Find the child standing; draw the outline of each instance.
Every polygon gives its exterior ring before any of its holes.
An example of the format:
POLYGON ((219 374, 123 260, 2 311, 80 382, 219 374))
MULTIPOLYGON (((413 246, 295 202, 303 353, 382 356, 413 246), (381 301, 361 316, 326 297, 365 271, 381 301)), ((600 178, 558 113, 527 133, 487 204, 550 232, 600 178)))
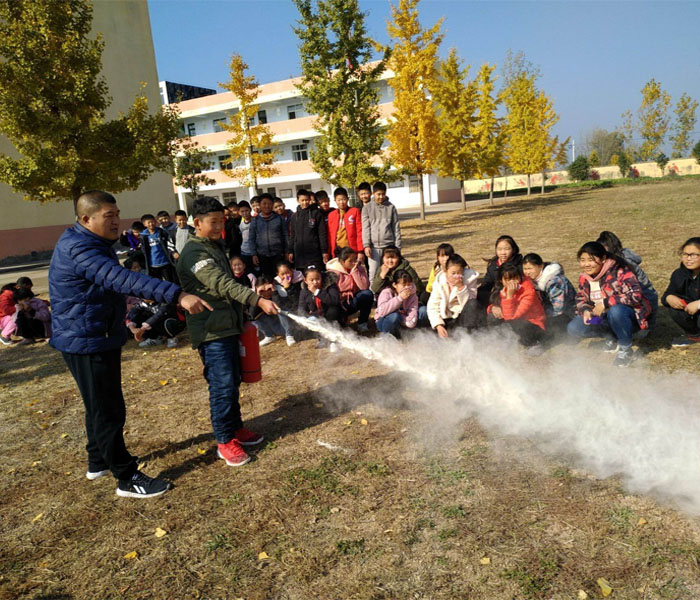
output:
POLYGON ((397 210, 386 195, 386 185, 379 181, 374 184, 373 191, 374 201, 366 203, 362 211, 362 233, 364 250, 369 262, 369 277, 372 282, 380 266, 382 251, 389 246, 394 246, 399 249, 401 248, 401 233, 397 210))
POLYGON ((240 255, 242 241, 240 228, 241 218, 239 214, 239 208, 237 202, 233 201, 227 204, 225 229, 224 227, 223 237, 229 258, 240 255))
POLYGON ((374 317, 377 329, 381 333, 397 336, 401 328, 412 329, 416 327, 421 317, 425 317, 427 311, 425 307, 420 307, 416 290, 411 274, 404 270, 395 270, 392 279, 392 286, 384 288, 378 298, 374 317), (419 315, 422 310, 423 314, 419 315))
POLYGON ((185 244, 188 240, 190 235, 194 233, 194 228, 188 225, 188 218, 186 212, 183 210, 177 210, 175 213, 175 221, 176 227, 170 234, 170 248, 173 258, 177 260, 185 244))
POLYGON ((673 339, 672 345, 676 347, 683 347, 700 342, 700 237, 692 237, 683 244, 680 251, 682 261, 680 267, 672 273, 669 284, 662 298, 662 304, 668 308, 669 314, 675 323, 683 329, 685 335, 673 339))
POLYGON ((345 247, 340 250, 338 257, 328 262, 327 267, 329 279, 334 276, 340 293, 342 312, 340 321, 344 324, 349 316, 359 311, 357 326, 358 332, 366 332, 368 328, 368 320, 374 300, 374 294, 369 289, 369 280, 365 268, 358 260, 358 254, 353 248, 345 247))
POLYGON ((126 248, 129 254, 131 254, 139 250, 141 241, 140 236, 145 226, 139 221, 133 221, 129 230, 124 230, 120 236, 119 240, 120 244, 126 248))
POLYGON ((277 214, 282 218, 284 222, 288 232, 289 232, 291 219, 293 212, 286 208, 284 201, 280 197, 275 197, 273 204, 273 211, 277 214))
POLYGON ((392 286, 392 281, 393 273, 397 270, 407 270, 411 276, 416 287, 417 293, 420 297, 424 290, 423 284, 415 271, 408 261, 402 256, 400 250, 394 246, 388 246, 383 250, 381 260, 381 267, 377 271, 371 285, 371 290, 377 297, 383 288, 392 286))
MULTIPOLYGON (((298 312, 305 317, 324 318, 330 322, 338 322, 341 314, 340 299, 340 293, 335 283, 328 276, 324 277, 320 269, 316 267, 308 267, 304 274, 304 281, 300 294, 298 312)), ((317 348, 325 348, 326 342, 322 339, 318 339, 317 348)), ((331 352, 336 352, 338 347, 332 342, 329 348, 331 352)))
POLYGON ((459 327, 470 331, 477 327, 479 313, 476 301, 478 273, 469 268, 465 260, 459 254, 454 254, 446 263, 445 276, 435 282, 427 307, 427 315, 431 326, 441 338, 449 337, 448 330, 459 327))
POLYGON ((255 229, 253 225, 253 218, 251 212, 251 207, 247 201, 241 201, 238 205, 241 220, 239 224, 239 229, 241 236, 241 258, 244 262, 249 273, 252 273, 257 270, 254 258, 256 246, 255 241, 255 229))
POLYGON ((348 194, 345 188, 339 187, 334 192, 334 199, 338 208, 330 212, 328 216, 328 244, 330 257, 335 257, 340 248, 349 247, 359 254, 363 254, 362 229, 362 215, 360 209, 354 207, 350 208, 348 194))
POLYGON ((273 198, 270 194, 266 193, 260 196, 260 213, 253 221, 255 252, 253 259, 263 273, 270 279, 274 278, 277 263, 284 259, 288 250, 289 235, 282 219, 279 215, 273 212, 273 198))
POLYGON ((613 256, 599 242, 588 242, 577 251, 582 272, 579 279, 579 287, 576 298, 578 315, 568 324, 568 331, 571 336, 580 338, 602 336, 607 337, 604 348, 605 352, 618 352, 614 364, 621 367, 627 367, 635 358, 632 347, 633 337, 638 331, 647 329, 650 306, 633 271, 621 258, 613 256))
POLYGON ((145 214, 140 218, 146 229, 141 233, 142 247, 145 260, 145 268, 147 275, 170 282, 177 282, 174 266, 174 262, 169 245, 169 236, 167 232, 158 226, 156 219, 152 214, 145 214))
POLYGON ((239 336, 243 329, 243 306, 259 307, 267 314, 277 314, 278 308, 272 301, 264 299, 251 290, 236 283, 220 240, 225 223, 223 206, 215 198, 203 197, 194 201, 192 210, 196 235, 185 245, 176 269, 184 290, 194 290, 212 306, 213 310, 187 316, 187 324, 193 347, 197 349, 204 365, 204 375, 209 385, 209 396, 212 424, 217 443, 217 455, 230 466, 240 466, 251 460, 242 447, 262 443, 263 437, 243 427, 239 401, 240 370, 239 359, 239 336))
POLYGON ((324 214, 319 208, 310 205, 310 193, 304 189, 297 191, 297 201, 299 205, 290 222, 290 232, 288 260, 293 263, 297 269, 302 270, 312 265, 321 268, 329 260, 327 237, 327 228, 324 221, 324 214))
POLYGON ((510 326, 523 346, 531 349, 531 355, 538 355, 541 351, 540 343, 544 337, 545 325, 545 311, 536 289, 529 277, 524 277, 517 266, 512 263, 506 262, 499 267, 497 274, 497 287, 494 291, 495 303, 489 307, 488 313, 492 312, 493 307, 501 306, 502 322, 510 326))
POLYGON ((320 190, 315 194, 316 198, 316 203, 323 217, 323 222, 325 227, 327 228, 329 214, 335 209, 331 209, 330 204, 330 199, 327 192, 324 190, 320 190))
POLYGON ((367 204, 371 201, 372 197, 372 192, 371 185, 367 182, 362 182, 357 188, 357 195, 360 202, 358 208, 362 211, 367 204))
POLYGON ((571 320, 575 316, 576 304, 576 293, 570 281, 565 276, 562 268, 557 262, 545 263, 539 255, 534 253, 528 253, 523 259, 522 267, 524 275, 532 281, 541 294, 547 319, 546 324, 547 330, 563 333, 571 320))

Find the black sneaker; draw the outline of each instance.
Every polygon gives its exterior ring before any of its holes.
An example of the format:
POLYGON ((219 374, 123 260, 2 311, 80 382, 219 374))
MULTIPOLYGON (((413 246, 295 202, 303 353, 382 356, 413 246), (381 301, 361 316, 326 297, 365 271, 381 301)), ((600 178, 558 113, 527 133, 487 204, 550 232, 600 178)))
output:
POLYGON ((620 347, 617 353, 617 355, 613 364, 618 367, 626 367, 630 365, 636 358, 635 352, 632 347, 620 347))
POLYGON ((99 466, 89 465, 88 470, 85 475, 87 479, 92 481, 107 475, 111 473, 108 468, 99 466))
POLYGON ((150 477, 139 471, 136 471, 130 480, 119 480, 116 495, 123 497, 146 498, 160 496, 173 487, 171 483, 160 479, 150 477))
POLYGON ((603 351, 607 353, 617 353, 620 348, 617 339, 609 338, 605 340, 603 347, 603 351))

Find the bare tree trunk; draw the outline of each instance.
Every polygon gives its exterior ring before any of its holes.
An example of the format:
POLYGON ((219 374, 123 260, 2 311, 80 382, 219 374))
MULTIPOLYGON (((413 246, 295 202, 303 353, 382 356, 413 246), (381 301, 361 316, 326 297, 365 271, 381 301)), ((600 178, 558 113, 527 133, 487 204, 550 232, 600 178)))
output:
POLYGON ((541 193, 542 194, 546 193, 545 192, 545 178, 546 174, 544 170, 542 173, 541 193))
POLYGON ((507 197, 508 191, 508 178, 507 180, 508 175, 506 174, 504 177, 504 199, 508 198, 507 197))
POLYGON ((420 204, 420 218, 423 222, 425 219, 424 193, 423 175, 419 174, 419 178, 420 204))
POLYGON ((490 181, 490 190, 489 197, 490 205, 493 206, 494 204, 494 193, 493 195, 494 189, 494 175, 492 175, 490 181))
POLYGON ((464 180, 460 180, 460 188, 461 196, 462 210, 466 212, 466 196, 464 188, 464 180))
POLYGON ((527 174, 527 196, 530 196, 531 194, 531 175, 529 174, 527 174))

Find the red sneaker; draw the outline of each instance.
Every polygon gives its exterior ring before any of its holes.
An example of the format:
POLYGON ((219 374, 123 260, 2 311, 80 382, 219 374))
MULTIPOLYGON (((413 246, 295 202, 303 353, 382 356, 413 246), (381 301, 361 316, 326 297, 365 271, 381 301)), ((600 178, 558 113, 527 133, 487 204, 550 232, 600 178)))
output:
POLYGON ((222 444, 218 444, 217 453, 218 457, 224 460, 228 466, 241 466, 249 462, 250 458, 242 448, 236 439, 232 439, 228 443, 222 444))
POLYGON ((253 432, 244 427, 242 427, 234 433, 235 439, 240 445, 245 446, 251 446, 256 445, 260 443, 264 440, 264 436, 253 432))

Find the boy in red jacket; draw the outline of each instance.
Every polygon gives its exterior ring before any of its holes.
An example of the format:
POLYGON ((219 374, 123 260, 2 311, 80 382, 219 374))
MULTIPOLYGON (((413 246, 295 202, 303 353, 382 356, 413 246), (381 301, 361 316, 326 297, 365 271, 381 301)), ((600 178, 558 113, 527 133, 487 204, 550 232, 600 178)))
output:
POLYGON ((349 200, 346 188, 339 187, 334 192, 334 199, 338 207, 337 210, 333 210, 328 217, 328 242, 329 252, 332 258, 336 256, 336 250, 345 247, 349 247, 359 254, 363 254, 362 231, 362 217, 360 209, 355 207, 349 208, 349 200))

